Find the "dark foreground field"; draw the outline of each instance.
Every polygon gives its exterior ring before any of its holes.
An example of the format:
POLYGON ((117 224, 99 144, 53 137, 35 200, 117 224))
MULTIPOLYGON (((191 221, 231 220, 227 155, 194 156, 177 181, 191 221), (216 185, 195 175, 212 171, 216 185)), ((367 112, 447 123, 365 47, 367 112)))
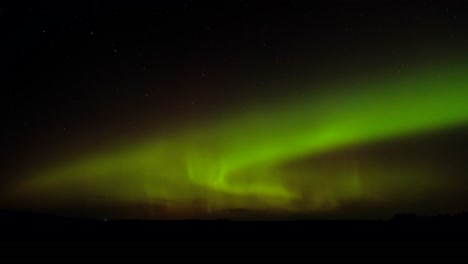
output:
POLYGON ((353 260, 357 261, 374 260, 468 260, 468 222, 465 216, 453 216, 422 218, 411 216, 401 216, 389 221, 305 221, 243 222, 222 220, 216 221, 161 221, 111 220, 105 221, 73 219, 36 214, 13 212, 1 212, 0 228, 1 260, 132 260, 217 260, 282 260, 286 261, 303 260, 353 260))

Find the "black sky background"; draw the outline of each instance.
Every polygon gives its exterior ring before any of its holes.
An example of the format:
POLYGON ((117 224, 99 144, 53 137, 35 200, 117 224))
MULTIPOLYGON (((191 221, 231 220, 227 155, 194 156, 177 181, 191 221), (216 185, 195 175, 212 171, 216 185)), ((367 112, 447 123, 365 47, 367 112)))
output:
MULTIPOLYGON (((320 86, 311 85, 311 90, 303 90, 302 82, 312 80, 317 83, 344 79, 362 75, 378 78, 385 74, 400 72, 424 62, 428 55, 434 61, 443 61, 465 56, 468 49, 468 3, 464 1, 161 1, 120 1, 1 1, 0 6, 0 73, 2 130, 0 139, 2 161, 0 183, 21 176, 22 172, 48 161, 63 158, 63 152, 72 155, 97 149, 173 126, 179 122, 196 122, 237 109, 264 102, 274 102, 286 95, 312 92, 320 86)), ((431 138, 432 145, 447 150, 438 152, 438 159, 447 159, 446 164, 461 164, 465 157, 466 133, 462 131, 451 137, 431 138)))

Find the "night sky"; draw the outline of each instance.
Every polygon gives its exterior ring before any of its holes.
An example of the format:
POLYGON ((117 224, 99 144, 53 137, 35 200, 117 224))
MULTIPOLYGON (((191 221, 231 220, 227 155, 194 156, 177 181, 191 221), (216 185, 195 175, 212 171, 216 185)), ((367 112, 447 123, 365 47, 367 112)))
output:
POLYGON ((157 0, 150 1, 4 1, 0 3, 0 46, 1 128, 0 204, 2 208, 28 210, 81 217, 167 219, 200 218, 263 219, 383 219, 402 212, 427 215, 468 211, 468 1, 233 1, 157 0))

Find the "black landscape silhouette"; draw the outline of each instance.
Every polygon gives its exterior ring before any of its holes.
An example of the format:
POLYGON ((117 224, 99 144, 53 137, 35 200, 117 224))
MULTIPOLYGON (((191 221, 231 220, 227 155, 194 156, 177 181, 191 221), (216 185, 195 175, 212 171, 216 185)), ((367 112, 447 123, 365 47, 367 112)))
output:
POLYGON ((249 221, 232 221, 227 219, 211 220, 114 220, 110 219, 96 220, 73 218, 26 212, 10 211, 1 211, 1 235, 0 240, 3 250, 1 258, 7 260, 148 260, 243 260, 255 258, 271 260, 321 260, 377 260, 381 259, 406 260, 429 260, 466 259, 461 250, 468 245, 468 212, 453 215, 419 216, 412 214, 396 214, 391 220, 369 221, 351 220, 249 221))

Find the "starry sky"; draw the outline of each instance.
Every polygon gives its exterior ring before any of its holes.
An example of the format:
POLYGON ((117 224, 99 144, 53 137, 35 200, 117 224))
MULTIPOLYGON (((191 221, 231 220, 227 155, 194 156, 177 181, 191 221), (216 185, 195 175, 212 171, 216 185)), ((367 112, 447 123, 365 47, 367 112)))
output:
POLYGON ((461 1, 209 1, 184 0, 118 1, 5 1, 0 4, 0 71, 2 128, 1 132, 0 203, 2 208, 39 211, 81 217, 110 218, 181 219, 187 218, 274 219, 380 219, 402 212, 422 214, 455 213, 468 210, 468 129, 468 3, 461 1))

